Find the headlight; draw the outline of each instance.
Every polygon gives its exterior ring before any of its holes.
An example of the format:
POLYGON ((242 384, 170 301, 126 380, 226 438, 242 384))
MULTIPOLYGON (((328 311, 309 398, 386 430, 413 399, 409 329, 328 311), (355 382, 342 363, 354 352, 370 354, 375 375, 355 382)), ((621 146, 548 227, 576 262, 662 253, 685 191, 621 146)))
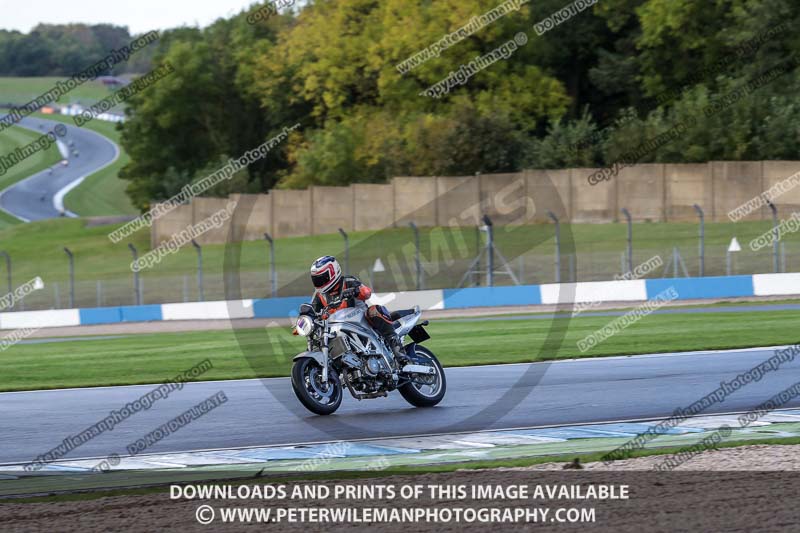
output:
POLYGON ((296 323, 296 329, 299 335, 304 336, 308 336, 311 332, 313 328, 313 322, 309 317, 305 315, 301 315, 298 319, 296 323))

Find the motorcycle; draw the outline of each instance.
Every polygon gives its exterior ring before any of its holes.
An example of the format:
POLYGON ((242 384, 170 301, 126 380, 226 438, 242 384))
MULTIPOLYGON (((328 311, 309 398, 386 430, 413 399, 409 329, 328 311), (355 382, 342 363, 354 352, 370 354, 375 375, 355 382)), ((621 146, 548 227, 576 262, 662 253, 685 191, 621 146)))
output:
POLYGON ((302 304, 294 330, 295 334, 307 337, 307 350, 294 357, 291 376, 292 387, 298 399, 308 410, 319 415, 333 414, 341 405, 344 386, 357 401, 385 396, 396 389, 406 401, 417 407, 433 407, 443 399, 446 389, 446 380, 443 368, 434 354, 418 344, 430 338, 425 328, 429 321, 420 322, 421 312, 418 306, 409 310, 393 312, 391 317, 401 342, 410 337, 411 341, 403 346, 403 356, 400 360, 366 321, 366 309, 357 307, 338 310, 329 316, 316 313, 310 304, 302 304))

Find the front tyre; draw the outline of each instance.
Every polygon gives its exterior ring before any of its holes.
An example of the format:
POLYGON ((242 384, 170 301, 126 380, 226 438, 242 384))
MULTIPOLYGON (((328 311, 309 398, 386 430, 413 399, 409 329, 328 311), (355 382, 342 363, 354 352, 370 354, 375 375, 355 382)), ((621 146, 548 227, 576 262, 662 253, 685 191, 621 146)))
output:
POLYGON ((305 358, 294 361, 292 369, 292 387, 299 401, 310 411, 319 415, 328 415, 334 413, 340 406, 342 399, 342 386, 338 376, 335 372, 329 372, 327 384, 322 382, 322 368, 313 358, 305 358))
POLYGON ((417 363, 434 367, 435 371, 434 375, 417 378, 419 381, 411 381, 399 387, 398 390, 405 400, 415 407, 431 407, 437 405, 444 397, 446 390, 446 380, 443 368, 434 354, 426 348, 419 346, 415 346, 416 353, 422 361, 417 363))

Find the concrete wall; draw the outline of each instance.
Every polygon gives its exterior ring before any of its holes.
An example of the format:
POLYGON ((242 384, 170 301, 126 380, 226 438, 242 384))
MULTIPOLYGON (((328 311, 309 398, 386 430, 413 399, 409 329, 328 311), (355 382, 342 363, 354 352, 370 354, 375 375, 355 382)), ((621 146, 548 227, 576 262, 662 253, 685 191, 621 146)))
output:
POLYGON ((273 197, 272 209, 273 213, 272 226, 275 238, 308 235, 312 234, 312 206, 310 190, 276 190, 270 192, 273 197))
POLYGON ((570 170, 570 175, 572 203, 572 213, 571 220, 576 223, 595 223, 612 222, 618 219, 617 200, 617 190, 618 180, 614 179, 603 181, 593 186, 588 184, 588 177, 599 169, 579 168, 570 170))
POLYGON ((436 178, 437 191, 436 195, 437 207, 437 226, 447 227, 452 226, 477 225, 481 215, 480 205, 481 201, 481 193, 480 180, 471 175, 465 177, 440 177, 436 178))
POLYGON ((665 216, 668 221, 697 221, 697 213, 693 206, 697 204, 704 209, 709 220, 713 217, 713 189, 711 169, 710 164, 670 164, 664 165, 666 195, 665 202, 665 216))
POLYGON ((437 187, 436 178, 397 177, 392 180, 394 188, 394 219, 396 225, 407 225, 408 222, 413 221, 420 226, 435 226, 437 222, 437 187))
POLYGON ((192 213, 194 224, 205 221, 210 224, 216 214, 218 220, 222 221, 222 225, 215 225, 211 227, 196 238, 197 242, 202 245, 224 242, 228 239, 232 218, 225 220, 219 217, 218 213, 226 209, 231 201, 227 198, 204 198, 200 197, 193 200, 191 205, 193 209, 192 213))
POLYGON ((571 172, 568 168, 564 170, 530 170, 525 172, 527 183, 526 187, 527 197, 532 200, 535 210, 533 221, 537 223, 550 221, 548 210, 562 220, 570 220, 572 216, 572 197, 571 172))
POLYGON ((482 212, 490 217, 493 222, 498 225, 529 224, 534 220, 535 206, 532 200, 528 203, 527 180, 524 172, 522 173, 481 175, 479 179, 481 198, 481 206, 482 212))
MULTIPOLYGON (((697 164, 643 164, 620 169, 617 175, 596 185, 589 185, 588 177, 598 169, 530 170, 518 173, 452 177, 397 177, 387 184, 354 184, 348 187, 315 187, 305 190, 274 190, 268 195, 231 195, 240 204, 231 222, 202 236, 200 243, 221 243, 228 239, 261 240, 265 231, 276 237, 299 236, 334 232, 339 228, 358 231, 406 226, 411 220, 420 226, 475 226, 487 213, 497 225, 548 222, 547 212, 552 211, 563 221, 582 223, 604 223, 622 220, 621 208, 628 208, 634 221, 697 221, 694 204, 701 205, 708 221, 727 221, 729 212, 794 174, 800 172, 800 161, 733 162, 722 161, 697 164)), ((217 198, 195 198, 191 205, 180 206, 155 221, 151 231, 151 243, 155 246, 226 206, 229 200, 217 198)), ((800 209, 800 182, 798 186, 776 198, 775 202, 783 215, 800 209)), ((768 219, 771 213, 767 207, 758 207, 746 220, 768 219)))
POLYGON ((354 230, 359 231, 391 227, 394 223, 394 188, 392 184, 355 184, 350 186, 354 189, 354 230))
MULTIPOLYGON (((764 190, 768 190, 776 184, 795 174, 800 173, 800 162, 794 161, 764 161, 762 169, 763 174, 763 184, 764 190)), ((790 181, 795 186, 773 200, 782 209, 784 218, 790 212, 800 211, 800 175, 790 181)), ((769 218, 771 215, 768 208, 762 208, 761 218, 769 218)))
POLYGON ((616 192, 617 196, 616 203, 619 209, 626 208, 634 221, 641 221, 660 222, 665 220, 664 206, 665 202, 665 186, 664 181, 665 173, 664 164, 643 164, 621 169, 616 179, 617 183, 616 192))
MULTIPOLYGON (((763 192, 762 162, 740 162, 716 161, 710 163, 712 172, 713 194, 713 221, 729 221, 727 213, 763 192)), ((763 218, 763 210, 758 210, 742 220, 759 220, 763 218)))
POLYGON ((319 234, 332 233, 341 228, 347 231, 353 230, 354 224, 354 187, 324 187, 316 186, 311 188, 313 212, 312 216, 313 234, 319 234))
POLYGON ((273 195, 268 194, 260 195, 234 194, 230 198, 238 203, 237 204, 232 223, 234 227, 231 236, 234 240, 258 240, 263 239, 265 233, 272 234, 272 205, 273 195))
POLYGON ((184 229, 193 224, 193 209, 192 205, 182 205, 176 207, 167 214, 156 219, 153 224, 151 234, 151 246, 155 247, 167 240, 184 229))

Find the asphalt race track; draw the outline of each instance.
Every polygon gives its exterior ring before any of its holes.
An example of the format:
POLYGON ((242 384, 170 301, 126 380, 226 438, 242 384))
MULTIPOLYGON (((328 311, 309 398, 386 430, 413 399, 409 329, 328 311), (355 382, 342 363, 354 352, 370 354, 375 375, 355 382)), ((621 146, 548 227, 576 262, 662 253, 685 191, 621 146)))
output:
MULTIPOLYGON (((126 455, 126 446, 222 389, 229 401, 147 450, 154 453, 423 434, 665 417, 670 416, 676 408, 685 408, 729 380, 763 362, 775 352, 771 349, 751 349, 722 352, 702 352, 576 360, 546 363, 457 368, 447 369, 448 391, 444 401, 434 409, 414 409, 395 392, 389 398, 357 402, 346 393, 342 406, 334 416, 316 417, 299 406, 287 378, 191 383, 145 410, 139 412, 68 454, 65 459, 101 457, 114 453, 126 455), (515 397, 513 402, 496 401, 507 394, 515 397), (526 370, 526 384, 518 382, 526 370)), ((136 386, 0 393, 0 463, 25 463, 57 446, 64 438, 76 434, 153 389, 152 385, 136 386)), ((746 411, 800 380, 800 361, 794 360, 746 385, 702 414, 746 411)), ((800 406, 797 398, 782 407, 800 406)))
MULTIPOLYGON (((117 146, 105 137, 92 131, 69 124, 65 124, 67 134, 59 139, 67 145, 70 141, 74 144, 70 149, 79 151, 77 158, 70 153, 68 166, 64 167, 60 163, 52 167, 52 173, 47 169, 18 182, 0 192, 0 208, 25 221, 30 221, 58 217, 63 214, 55 207, 54 200, 59 191, 72 184, 77 185, 81 179, 112 163, 120 155, 117 146)), ((40 134, 51 131, 58 125, 63 123, 38 118, 26 117, 18 124, 40 134)))

